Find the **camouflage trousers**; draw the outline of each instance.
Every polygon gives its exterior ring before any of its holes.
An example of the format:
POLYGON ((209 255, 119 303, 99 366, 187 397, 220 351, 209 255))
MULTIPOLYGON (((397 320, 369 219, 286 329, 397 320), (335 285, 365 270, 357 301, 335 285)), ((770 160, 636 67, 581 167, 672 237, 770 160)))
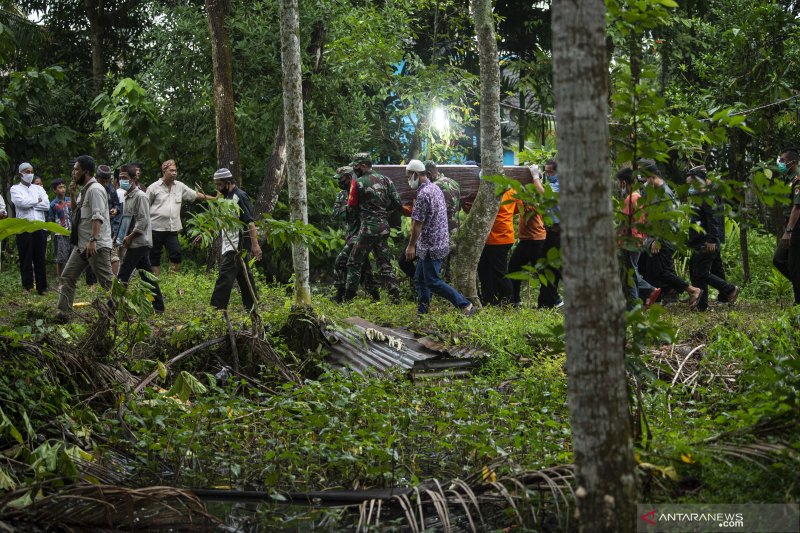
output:
MULTIPOLYGON (((343 248, 337 256, 335 260, 334 269, 334 286, 337 290, 346 288, 347 274, 347 266, 348 260, 357 237, 355 236, 347 240, 343 248)), ((367 256, 363 263, 360 280, 365 290, 369 292, 373 289, 379 288, 373 273, 372 263, 367 256)))
POLYGON ((383 284, 387 289, 396 290, 397 282, 391 261, 391 257, 388 246, 388 235, 367 235, 359 233, 353 241, 353 246, 347 261, 346 287, 348 291, 356 291, 360 282, 363 265, 367 262, 370 251, 374 256, 383 284))

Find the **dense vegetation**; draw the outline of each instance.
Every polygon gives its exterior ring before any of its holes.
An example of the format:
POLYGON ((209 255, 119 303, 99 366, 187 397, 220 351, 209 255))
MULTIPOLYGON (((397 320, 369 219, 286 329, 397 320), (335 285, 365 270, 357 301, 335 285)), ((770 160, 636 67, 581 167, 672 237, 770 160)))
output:
MULTIPOLYGON (((167 313, 155 316, 139 281, 126 293, 116 285, 117 316, 106 316, 99 305, 106 295, 79 288, 80 318, 64 326, 54 321, 55 295, 29 296, 20 292, 13 244, 3 241, 0 324, 0 521, 47 521, 47 499, 60 493, 88 503, 96 494, 67 492, 97 482, 117 486, 123 499, 140 487, 251 489, 264 492, 270 503, 254 508, 236 503, 208 507, 232 527, 334 528, 376 524, 372 509, 300 507, 292 494, 334 489, 434 487, 433 478, 466 502, 449 510, 461 526, 482 518, 489 528, 569 529, 573 523, 572 447, 561 313, 534 309, 536 281, 521 308, 488 308, 467 320, 436 299, 431 314, 420 320, 408 289, 402 301, 333 303, 327 300, 332 261, 344 242, 344 231, 330 222, 330 209, 338 189, 331 175, 358 150, 370 150, 377 163, 397 163, 416 156, 448 162, 480 159, 478 52, 466 0, 334 1, 300 2, 309 226, 288 222, 288 196, 274 169, 282 122, 281 49, 277 0, 96 2, 26 0, 0 3, 0 188, 5 199, 19 161, 30 161, 47 184, 65 176, 75 155, 86 152, 113 166, 139 160, 145 184, 156 180, 161 160, 176 159, 182 181, 211 189, 207 179, 217 167, 210 8, 226 4, 241 184, 257 201, 266 258, 256 266, 260 297, 257 319, 241 313, 236 295, 231 305, 241 373, 231 376, 234 359, 225 320, 207 306, 214 276, 206 271, 207 254, 181 236, 186 259, 183 273, 163 276, 167 313), (342 372, 329 366, 322 332, 341 330, 350 315, 437 338, 446 346, 475 347, 486 353, 469 375, 414 379, 399 368, 380 374, 342 372), (298 317, 293 309, 289 244, 300 241, 310 245, 313 314, 298 317), (172 365, 169 359, 201 346, 172 365)), ((791 285, 770 266, 788 188, 776 174, 775 156, 798 140, 798 3, 791 0, 607 0, 611 161, 615 169, 643 157, 654 157, 685 199, 685 167, 701 162, 709 168, 713 192, 724 197, 728 213, 724 259, 729 281, 745 288, 737 304, 693 314, 684 303, 627 314, 627 380, 635 438, 639 502, 798 502, 800 443, 797 427, 800 311, 791 307, 791 285)), ((550 2, 496 1, 504 148, 521 162, 541 162, 556 155, 550 2)), ((440 526, 447 514, 429 499, 422 528, 440 526)), ((385 516, 407 525, 416 511, 399 500, 385 516)), ((408 223, 391 237, 393 254, 403 249, 408 223)), ((193 509, 191 496, 177 491, 165 493, 193 509)), ((683 241, 688 220, 672 221, 683 241)), ((682 250, 677 267, 685 274, 688 254, 682 250)), ((202 223, 197 206, 185 214, 202 223)), ((63 499, 54 503, 67 516, 63 499)))

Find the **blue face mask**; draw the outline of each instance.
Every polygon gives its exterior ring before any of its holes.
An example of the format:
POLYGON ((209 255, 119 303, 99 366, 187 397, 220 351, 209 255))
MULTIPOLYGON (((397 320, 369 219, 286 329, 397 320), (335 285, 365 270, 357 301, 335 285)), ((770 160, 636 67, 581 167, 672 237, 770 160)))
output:
POLYGON ((784 174, 788 171, 788 167, 786 163, 784 162, 779 161, 777 164, 777 168, 780 173, 784 174))
POLYGON ((558 182, 558 174, 553 174, 555 175, 546 175, 548 182, 552 184, 558 182))
POLYGON ((120 188, 126 191, 129 190, 130 186, 130 181, 128 180, 120 180, 120 188))

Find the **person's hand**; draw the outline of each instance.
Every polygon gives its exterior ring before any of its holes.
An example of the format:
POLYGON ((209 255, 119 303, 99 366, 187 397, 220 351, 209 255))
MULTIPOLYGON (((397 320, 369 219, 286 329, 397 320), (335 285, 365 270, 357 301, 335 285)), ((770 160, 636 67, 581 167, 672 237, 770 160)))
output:
POLYGON ((262 257, 262 251, 260 245, 256 242, 255 241, 252 245, 252 254, 256 261, 261 261, 262 257))
POLYGON ((715 243, 707 243, 706 246, 706 251, 709 253, 713 253, 717 251, 717 244, 715 243))
POLYGON ((790 242, 791 238, 791 233, 784 231, 784 232, 780 240, 780 246, 783 247, 789 247, 790 242))
POLYGON ((534 179, 540 179, 541 176, 541 172, 538 166, 539 165, 533 164, 528 167, 534 179))
POLYGON ((657 241, 653 241, 650 248, 651 253, 654 255, 658 254, 660 252, 661 246, 659 242, 657 241))
POLYGON ((96 242, 97 241, 90 241, 87 246, 85 250, 86 256, 89 257, 93 256, 97 253, 96 242))
POLYGON ((121 245, 123 248, 127 248, 132 240, 132 234, 130 234, 125 237, 124 238, 121 245))
POLYGON ((197 247, 198 245, 199 247, 202 242, 202 238, 199 234, 193 241, 193 246, 197 247))
POLYGON ((416 255, 416 245, 413 245, 409 244, 406 249, 405 254, 405 256, 406 260, 410 262, 413 261, 416 255))
POLYGON ((7 217, 7 213, 5 212, 0 212, 0 220, 5 219, 7 217))
POLYGON ((110 211, 110 215, 113 217, 117 215, 118 213, 118 209, 116 208, 112 208, 110 211))

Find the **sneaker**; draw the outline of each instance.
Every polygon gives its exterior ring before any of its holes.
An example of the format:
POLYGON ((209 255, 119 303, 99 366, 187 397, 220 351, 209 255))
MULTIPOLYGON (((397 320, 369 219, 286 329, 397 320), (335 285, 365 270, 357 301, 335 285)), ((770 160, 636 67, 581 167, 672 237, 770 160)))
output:
POLYGON ((741 291, 741 287, 737 286, 735 286, 734 290, 728 295, 725 301, 730 304, 734 304, 736 301, 741 291))
POLYGON ((471 303, 466 306, 462 308, 462 311, 466 317, 470 317, 474 315, 477 311, 477 308, 471 303))
POLYGON ((554 308, 561 308, 565 305, 564 304, 563 298, 559 297, 554 306, 554 308))
POLYGON ((654 288, 650 293, 644 304, 644 308, 647 309, 657 302, 658 299, 662 292, 662 288, 654 288))

